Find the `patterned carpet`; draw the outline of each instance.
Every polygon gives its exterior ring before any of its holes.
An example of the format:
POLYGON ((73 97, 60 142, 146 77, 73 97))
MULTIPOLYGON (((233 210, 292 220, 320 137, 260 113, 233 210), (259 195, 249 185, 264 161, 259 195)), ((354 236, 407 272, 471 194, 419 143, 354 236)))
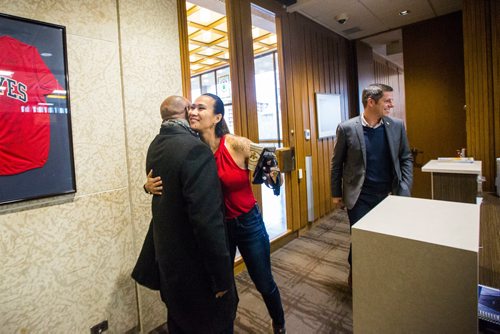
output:
MULTIPOLYGON (((336 211, 314 223, 310 229, 271 255, 274 277, 280 290, 285 313, 287 330, 288 334, 352 333, 352 296, 347 284, 348 269, 347 256, 349 249, 349 226, 346 212, 341 210, 336 211)), ((234 330, 236 334, 251 333, 272 333, 272 324, 264 303, 246 271, 237 275, 236 282, 240 300, 234 330)), ((168 333, 165 325, 151 332, 156 334, 168 333)))
MULTIPOLYGON (((347 261, 347 256, 349 248, 349 226, 345 211, 338 210, 313 224, 312 228, 300 237, 292 241, 272 254, 273 274, 279 288, 284 306, 286 321, 287 333, 291 334, 324 333, 352 333, 352 297, 346 282, 349 268, 347 261)), ((235 326, 235 333, 272 333, 271 321, 260 295, 256 290, 247 272, 243 272, 236 277, 237 286, 240 299, 235 326)))

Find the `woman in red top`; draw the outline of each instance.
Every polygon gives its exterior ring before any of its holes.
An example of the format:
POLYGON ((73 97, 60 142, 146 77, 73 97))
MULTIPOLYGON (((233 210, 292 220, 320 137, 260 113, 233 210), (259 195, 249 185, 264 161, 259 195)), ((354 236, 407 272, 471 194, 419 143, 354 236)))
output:
MULTIPOLYGON (((189 113, 189 122, 192 129, 198 132, 203 142, 209 146, 214 154, 225 201, 225 218, 228 232, 231 258, 234 262, 237 246, 248 270, 249 274, 257 289, 261 294, 272 319, 274 333, 286 333, 284 313, 279 290, 272 275, 270 256, 270 241, 263 220, 262 215, 252 192, 247 164, 250 153, 250 146, 252 142, 248 139, 230 134, 224 119, 224 104, 218 96, 208 93, 202 95, 196 99, 189 113)), ((145 188, 155 194, 159 194, 153 187, 152 182, 160 180, 149 177, 145 188)))

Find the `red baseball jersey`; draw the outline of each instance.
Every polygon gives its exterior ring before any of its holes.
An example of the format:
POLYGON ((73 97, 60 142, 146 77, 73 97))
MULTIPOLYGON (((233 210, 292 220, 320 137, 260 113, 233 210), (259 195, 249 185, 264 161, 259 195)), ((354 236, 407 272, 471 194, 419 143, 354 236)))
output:
POLYGON ((0 175, 12 175, 36 168, 43 167, 48 158, 50 143, 50 112, 46 105, 46 96, 55 90, 62 90, 56 79, 42 59, 36 47, 21 42, 9 36, 0 36, 0 175))

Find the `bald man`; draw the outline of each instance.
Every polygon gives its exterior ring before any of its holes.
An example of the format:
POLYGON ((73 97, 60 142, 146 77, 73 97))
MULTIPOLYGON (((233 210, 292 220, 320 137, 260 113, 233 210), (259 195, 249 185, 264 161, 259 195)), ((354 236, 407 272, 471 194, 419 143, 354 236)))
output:
POLYGON ((190 128, 186 118, 186 113, 191 103, 181 96, 170 96, 161 105, 160 111, 163 122, 159 133, 149 146, 146 162, 146 171, 153 171, 154 176, 160 176, 166 191, 160 196, 152 196, 152 211, 153 215, 152 232, 159 271, 161 296, 168 308, 168 323, 169 333, 232 333, 237 303, 232 264, 230 259, 223 216, 223 199, 214 158, 210 148, 199 140, 196 134, 190 128))

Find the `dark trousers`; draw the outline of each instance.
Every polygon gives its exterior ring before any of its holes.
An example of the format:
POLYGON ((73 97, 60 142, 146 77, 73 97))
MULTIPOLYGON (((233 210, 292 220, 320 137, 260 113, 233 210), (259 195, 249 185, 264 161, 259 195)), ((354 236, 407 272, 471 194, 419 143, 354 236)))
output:
POLYGON ((283 327, 285 322, 284 314, 280 294, 271 272, 270 249, 269 237, 264 224, 258 205, 255 205, 249 212, 238 217, 226 221, 228 232, 231 258, 234 263, 237 246, 245 263, 249 274, 257 289, 261 294, 273 322, 273 327, 283 327))
MULTIPOLYGON (((377 205, 384 199, 389 195, 385 192, 376 194, 366 193, 362 191, 359 196, 358 200, 352 209, 347 209, 351 230, 353 225, 357 222, 377 205)), ((352 245, 350 245, 350 249, 348 259, 349 264, 352 266, 352 245)))
MULTIPOLYGON (((188 332, 184 331, 175 321, 168 313, 167 320, 167 325, 169 334, 188 334, 188 332)), ((235 323, 231 323, 229 327, 226 329, 220 332, 219 334, 232 334, 234 333, 233 328, 235 323)), ((193 319, 194 322, 197 319, 193 319)))

